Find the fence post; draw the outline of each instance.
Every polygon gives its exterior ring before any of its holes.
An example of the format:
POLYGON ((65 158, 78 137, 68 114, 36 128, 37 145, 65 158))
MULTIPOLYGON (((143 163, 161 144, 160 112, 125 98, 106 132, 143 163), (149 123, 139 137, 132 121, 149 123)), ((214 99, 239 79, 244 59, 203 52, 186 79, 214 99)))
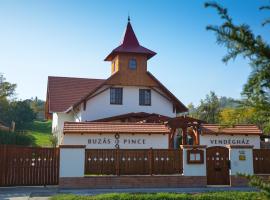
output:
POLYGON ((3 155, 4 161, 3 167, 4 171, 3 178, 4 178, 3 180, 3 184, 4 186, 7 185, 8 168, 7 164, 8 166, 8 162, 7 147, 8 149, 7 145, 4 145, 4 155, 3 153, 4 157, 3 155))
POLYGON ((116 175, 119 176, 120 176, 120 157, 119 148, 117 148, 116 151, 116 175))
POLYGON ((183 171, 183 151, 180 147, 179 150, 179 163, 180 161, 179 166, 180 166, 179 173, 181 173, 182 175, 183 171))
POLYGON ((151 147, 149 151, 149 157, 148 155, 149 159, 148 158, 149 161, 149 173, 152 177, 153 171, 153 150, 151 147))

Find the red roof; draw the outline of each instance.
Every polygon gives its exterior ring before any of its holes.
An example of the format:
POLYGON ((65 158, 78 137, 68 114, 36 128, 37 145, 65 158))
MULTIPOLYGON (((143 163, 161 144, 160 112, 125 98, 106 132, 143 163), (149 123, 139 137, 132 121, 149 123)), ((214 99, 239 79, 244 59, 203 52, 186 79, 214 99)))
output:
POLYGON ((218 134, 233 135, 231 134, 238 135, 261 135, 262 133, 262 132, 256 125, 248 124, 236 125, 232 127, 229 127, 216 124, 202 124, 201 127, 202 134, 211 134, 215 135, 218 134))
POLYGON ((128 122, 128 120, 133 119, 131 120, 135 120, 131 122, 135 122, 146 121, 146 122, 150 121, 154 123, 159 123, 167 121, 172 118, 167 116, 166 116, 155 113, 137 112, 130 112, 132 113, 128 113, 105 118, 94 120, 91 122, 112 122, 117 120, 121 120, 123 122, 128 122))
POLYGON ((65 122, 64 125, 64 134, 70 134, 79 133, 77 134, 86 133, 141 133, 166 134, 170 133, 170 129, 163 124, 157 123, 134 123, 128 122, 130 123, 116 122, 65 122))
POLYGON ((81 78, 59 77, 55 77, 49 76, 48 78, 47 97, 48 105, 48 109, 49 113, 56 112, 64 112, 71 106, 75 103, 77 102, 83 97, 103 83, 106 80, 100 79, 91 79, 81 78))
POLYGON ((149 59, 155 55, 156 55, 156 53, 140 45, 134 32, 130 22, 128 21, 125 33, 121 45, 114 49, 105 59, 105 61, 110 61, 119 53, 133 53, 146 54, 148 59, 149 59))

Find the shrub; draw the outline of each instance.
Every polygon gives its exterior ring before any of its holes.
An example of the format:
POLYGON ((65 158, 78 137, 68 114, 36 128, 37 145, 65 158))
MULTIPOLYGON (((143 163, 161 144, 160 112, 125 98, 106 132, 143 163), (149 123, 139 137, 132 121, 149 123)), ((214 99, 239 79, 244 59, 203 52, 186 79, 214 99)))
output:
POLYGON ((29 146, 31 146, 35 144, 35 140, 30 134, 26 133, 10 132, 6 132, 0 131, 0 144, 18 145, 29 146))

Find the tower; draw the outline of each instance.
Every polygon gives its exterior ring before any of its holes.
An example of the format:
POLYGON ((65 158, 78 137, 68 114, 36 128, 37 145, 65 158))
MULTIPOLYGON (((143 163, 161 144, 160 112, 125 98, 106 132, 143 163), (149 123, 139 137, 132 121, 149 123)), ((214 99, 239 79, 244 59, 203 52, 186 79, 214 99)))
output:
POLYGON ((128 16, 128 21, 124 35, 124 36, 120 45, 111 52, 105 59, 105 61, 111 61, 111 74, 118 72, 122 74, 131 78, 147 72, 147 60, 154 56, 156 53, 140 45, 140 44, 133 30, 132 26, 130 22, 130 18, 128 16))

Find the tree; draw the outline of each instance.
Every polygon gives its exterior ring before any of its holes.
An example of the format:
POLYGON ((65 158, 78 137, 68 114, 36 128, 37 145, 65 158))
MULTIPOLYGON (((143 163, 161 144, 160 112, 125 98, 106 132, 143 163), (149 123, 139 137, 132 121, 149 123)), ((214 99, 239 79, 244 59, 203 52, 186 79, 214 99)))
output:
MULTIPOLYGON (((259 35, 256 36, 247 24, 236 25, 233 20, 229 15, 227 9, 214 2, 205 3, 205 8, 210 7, 216 9, 223 22, 220 26, 211 25, 207 26, 206 30, 212 31, 216 34, 217 42, 218 44, 227 48, 227 55, 224 56, 222 60, 226 63, 229 61, 234 59, 239 56, 243 56, 244 58, 249 60, 252 71, 248 78, 247 82, 244 86, 242 94, 246 99, 247 105, 256 109, 258 116, 256 117, 261 118, 260 121, 263 121, 262 125, 265 130, 270 130, 270 120, 270 50, 270 45, 259 35)), ((264 6, 259 9, 263 10, 270 9, 270 6, 264 6)), ((263 26, 270 23, 270 19, 268 19, 263 22, 263 26)))
POLYGON ((28 124, 32 122, 35 118, 35 113, 31 107, 29 101, 25 100, 26 101, 16 101, 11 99, 14 95, 15 94, 16 84, 13 84, 6 81, 5 77, 1 74, 0 75, 0 121, 5 124, 5 125, 10 126, 13 120, 16 124, 16 128, 21 129, 22 129, 26 128, 28 124))
POLYGON ((26 100, 24 101, 15 101, 10 103, 10 106, 8 114, 9 118, 9 122, 10 124, 12 120, 13 121, 16 123, 16 128, 19 129, 25 129, 31 123, 32 123, 36 116, 36 115, 30 106, 28 101, 26 100))
POLYGON ((0 72, 0 100, 5 99, 9 97, 12 97, 14 95, 15 91, 17 85, 16 84, 12 84, 8 82, 6 82, 6 80, 4 76, 0 72))
POLYGON ((207 94, 205 99, 203 100, 201 100, 200 104, 197 109, 197 114, 198 118, 209 123, 218 123, 219 118, 220 106, 219 100, 215 92, 211 91, 210 94, 207 94))
POLYGON ((253 108, 237 107, 239 108, 224 108, 219 114, 219 119, 220 123, 226 125, 230 125, 232 126, 238 124, 247 124, 254 123, 254 121, 255 109, 253 108))

